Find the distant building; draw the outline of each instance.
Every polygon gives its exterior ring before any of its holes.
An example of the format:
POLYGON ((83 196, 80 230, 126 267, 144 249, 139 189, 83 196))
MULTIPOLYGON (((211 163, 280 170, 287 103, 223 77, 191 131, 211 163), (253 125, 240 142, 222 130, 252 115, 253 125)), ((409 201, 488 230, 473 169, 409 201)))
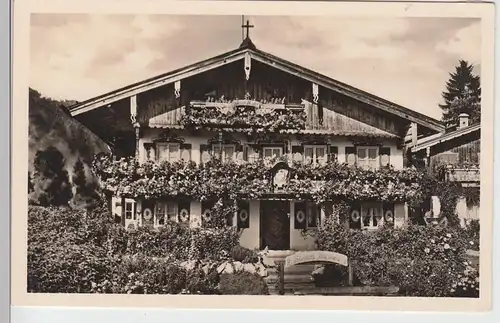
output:
POLYGON ((445 176, 446 180, 459 182, 468 194, 469 198, 462 197, 457 204, 457 212, 462 225, 473 219, 478 221, 479 217, 480 164, 480 134, 481 128, 480 124, 469 125, 469 115, 462 113, 459 117, 459 124, 447 129, 444 132, 419 139, 416 144, 411 149, 412 154, 419 159, 424 161, 427 167, 432 168, 438 163, 447 165, 445 176))

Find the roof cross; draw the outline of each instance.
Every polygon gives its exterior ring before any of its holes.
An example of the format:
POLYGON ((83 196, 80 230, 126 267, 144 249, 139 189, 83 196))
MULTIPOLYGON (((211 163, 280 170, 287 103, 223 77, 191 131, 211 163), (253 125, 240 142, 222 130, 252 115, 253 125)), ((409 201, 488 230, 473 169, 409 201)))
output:
POLYGON ((249 22, 249 21, 248 19, 245 25, 244 23, 241 27, 246 29, 246 38, 249 38, 249 30, 250 28, 254 28, 254 25, 250 25, 249 22))

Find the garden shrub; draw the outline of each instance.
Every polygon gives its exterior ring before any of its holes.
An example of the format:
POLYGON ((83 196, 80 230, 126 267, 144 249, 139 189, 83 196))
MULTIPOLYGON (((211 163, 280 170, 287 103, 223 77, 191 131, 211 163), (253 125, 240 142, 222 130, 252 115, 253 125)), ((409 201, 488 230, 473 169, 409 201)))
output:
POLYGON ((467 297, 477 297, 479 289, 477 275, 477 268, 472 268, 467 261, 466 252, 469 246, 469 242, 460 227, 442 227, 410 225, 400 229, 386 227, 373 231, 350 230, 328 218, 324 225, 320 226, 316 238, 318 247, 322 250, 338 252, 345 254, 354 262, 353 268, 355 277, 361 285, 382 286, 394 285, 400 287, 401 294, 408 296, 463 296, 463 284, 468 284, 466 291, 467 297))
POLYGON ((212 266, 209 268, 207 273, 199 266, 191 270, 187 273, 186 286, 183 293, 194 294, 218 294, 218 286, 220 279, 220 277, 216 269, 216 266, 212 266))
POLYGON ((100 284, 94 285, 94 291, 104 293, 150 294, 177 294, 181 292, 186 284, 186 270, 171 260, 166 258, 160 258, 146 257, 142 255, 137 255, 133 257, 123 257, 122 260, 114 270, 112 279, 100 284))
POLYGON ((158 229, 143 227, 128 231, 128 242, 127 253, 132 254, 140 253, 148 256, 157 257, 161 257, 168 256, 174 259, 181 260, 199 259, 200 260, 220 260, 228 258, 233 247, 239 243, 239 235, 235 228, 220 228, 216 229, 196 228, 190 228, 182 224, 175 222, 168 222, 165 226, 158 229))
POLYGON ((47 208, 30 206, 28 216, 28 292, 90 292, 92 285, 108 279, 114 265, 114 258, 110 257, 106 246, 107 234, 106 229, 107 221, 102 212, 96 211, 95 213, 89 214, 83 210, 64 208, 47 208))
POLYGON ((219 290, 221 294, 226 295, 268 295, 269 293, 267 285, 263 279, 259 274, 247 272, 248 271, 240 271, 230 274, 226 273, 221 275, 220 278, 219 290))
POLYGON ((259 256, 255 250, 253 250, 243 247, 239 245, 237 245, 232 248, 231 253, 231 258, 236 261, 238 261, 244 263, 257 263, 259 260, 259 256))
POLYGON ((198 267, 189 273, 178 264, 182 261, 196 259, 204 263, 212 263, 214 268, 221 261, 228 259, 231 251, 238 242, 239 237, 235 228, 219 229, 190 228, 173 222, 157 230, 142 227, 135 230, 128 231, 120 225, 114 224, 108 209, 97 209, 90 211, 66 207, 56 208, 30 206, 28 218, 28 292, 73 292, 128 293, 179 293, 184 290, 190 293, 208 294, 217 292, 218 274, 212 270, 207 275, 198 267))

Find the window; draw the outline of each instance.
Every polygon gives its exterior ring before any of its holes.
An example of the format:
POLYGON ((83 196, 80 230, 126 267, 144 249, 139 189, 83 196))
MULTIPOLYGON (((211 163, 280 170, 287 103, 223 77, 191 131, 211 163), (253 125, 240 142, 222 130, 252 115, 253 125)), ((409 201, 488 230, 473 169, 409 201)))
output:
POLYGON ((154 215, 155 221, 154 220, 155 225, 162 226, 160 225, 165 225, 166 220, 171 221, 176 221, 178 212, 177 209, 177 204, 174 202, 160 202, 156 203, 154 215))
POLYGON ((136 215, 134 211, 134 206, 135 202, 127 202, 129 201, 125 202, 125 219, 131 220, 135 220, 136 219, 136 215))
POLYGON ((317 222, 320 217, 320 208, 317 204, 311 203, 307 203, 307 228, 316 228, 317 226, 317 222))
POLYGON ((214 145, 213 148, 214 155, 218 157, 222 161, 228 162, 233 160, 235 155, 235 146, 233 145, 214 145))
POLYGON ((378 147, 357 147, 357 163, 359 167, 366 169, 374 169, 378 168, 379 164, 379 154, 378 147))
POLYGON ((383 214, 382 205, 375 203, 368 203, 370 204, 365 204, 361 206, 361 229, 375 229, 383 224, 383 214))
POLYGON ((306 163, 308 164, 312 163, 313 164, 321 164, 326 163, 326 146, 322 145, 316 145, 312 146, 305 146, 304 149, 304 158, 306 163))
POLYGON ((280 157, 282 154, 283 147, 264 147, 263 150, 263 157, 266 158, 280 157))
POLYGON ((157 144, 158 156, 158 161, 161 162, 166 161, 170 162, 174 162, 180 160, 180 145, 177 143, 159 143, 157 144))

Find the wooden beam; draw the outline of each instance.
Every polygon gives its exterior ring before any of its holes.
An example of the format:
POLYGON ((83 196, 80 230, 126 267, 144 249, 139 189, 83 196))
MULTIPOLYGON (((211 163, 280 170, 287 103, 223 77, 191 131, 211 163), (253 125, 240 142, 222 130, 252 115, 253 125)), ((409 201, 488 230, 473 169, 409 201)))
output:
POLYGON ((139 84, 131 88, 129 88, 110 93, 102 97, 74 107, 71 111, 71 115, 74 116, 87 112, 94 109, 138 94, 167 84, 173 83, 179 80, 187 78, 213 69, 229 64, 238 60, 243 59, 244 53, 249 50, 244 50, 233 54, 215 61, 206 63, 200 66, 194 66, 163 77, 139 84))
POLYGON ((411 143, 412 147, 417 145, 418 137, 418 127, 417 123, 413 122, 411 124, 411 143))

